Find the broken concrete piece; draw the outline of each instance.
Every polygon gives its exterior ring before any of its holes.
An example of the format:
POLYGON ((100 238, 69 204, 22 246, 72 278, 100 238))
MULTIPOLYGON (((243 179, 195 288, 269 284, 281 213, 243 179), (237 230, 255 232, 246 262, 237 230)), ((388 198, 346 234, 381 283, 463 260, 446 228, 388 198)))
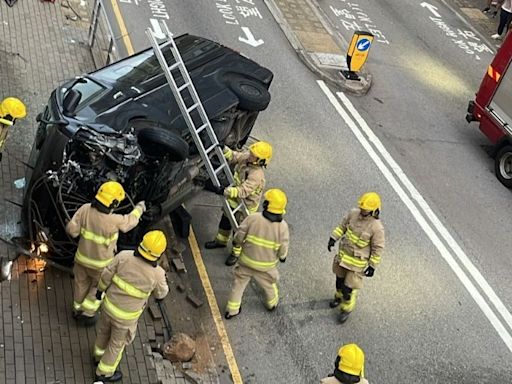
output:
POLYGON ((186 269, 184 264, 181 258, 174 258, 173 257, 172 262, 177 272, 186 272, 186 269))
POLYGON ((162 318, 162 316, 160 310, 157 305, 153 304, 150 304, 149 307, 149 311, 151 316, 153 320, 158 320, 162 318))
POLYGON ((197 296, 192 293, 188 293, 186 299, 196 308, 198 308, 202 306, 203 305, 203 301, 197 297, 197 296))
POLYGON ((185 287, 183 283, 179 282, 176 285, 177 290, 180 292, 184 292, 186 288, 185 287))
POLYGON ((189 336, 183 333, 177 333, 164 345, 163 352, 163 357, 172 362, 186 362, 190 361, 193 357, 195 353, 195 341, 189 336))

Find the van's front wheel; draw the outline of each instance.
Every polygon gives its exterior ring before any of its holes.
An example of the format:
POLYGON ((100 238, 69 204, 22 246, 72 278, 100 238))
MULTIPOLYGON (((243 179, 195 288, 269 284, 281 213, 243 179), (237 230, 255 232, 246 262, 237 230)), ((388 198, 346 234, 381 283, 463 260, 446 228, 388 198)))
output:
POLYGON ((508 188, 512 188, 512 145, 506 145, 497 152, 495 159, 495 172, 498 179, 502 184, 508 188))

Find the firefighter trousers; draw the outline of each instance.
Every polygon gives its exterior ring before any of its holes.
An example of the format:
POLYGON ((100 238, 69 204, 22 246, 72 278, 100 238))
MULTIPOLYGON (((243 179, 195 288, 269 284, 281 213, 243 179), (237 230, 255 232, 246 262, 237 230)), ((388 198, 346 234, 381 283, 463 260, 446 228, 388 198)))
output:
POLYGON ((95 315, 99 308, 101 302, 95 298, 98 283, 101 275, 102 270, 99 270, 88 268, 80 264, 75 262, 73 270, 74 276, 74 300, 73 307, 75 311, 82 311, 84 316, 91 317, 95 315))
POLYGON ((279 300, 279 294, 277 284, 279 277, 278 269, 274 268, 268 271, 263 272, 252 269, 243 265, 237 264, 234 269, 234 281, 227 305, 226 310, 231 316, 238 314, 240 310, 242 297, 247 285, 253 277, 256 282, 263 290, 266 298, 265 301, 265 305, 267 309, 271 309, 277 305, 279 300))
POLYGON ((118 320, 111 316, 103 310, 101 314, 100 318, 96 327, 96 338, 93 355, 98 364, 96 372, 97 375, 112 376, 116 371, 122 356, 125 347, 133 342, 136 334, 137 324, 137 320, 128 321, 118 320))
MULTIPOLYGON (((215 240, 218 244, 227 245, 232 231, 232 227, 229 219, 223 212, 223 214, 219 223, 218 230, 215 240)), ((241 223, 246 216, 240 211, 235 212, 235 217, 238 223, 241 223)))
POLYGON ((332 269, 336 276, 336 286, 335 299, 340 299, 341 303, 339 307, 340 311, 345 312, 351 312, 355 308, 357 295, 359 289, 362 288, 364 275, 360 272, 351 271, 339 265, 338 258, 334 257, 332 269))

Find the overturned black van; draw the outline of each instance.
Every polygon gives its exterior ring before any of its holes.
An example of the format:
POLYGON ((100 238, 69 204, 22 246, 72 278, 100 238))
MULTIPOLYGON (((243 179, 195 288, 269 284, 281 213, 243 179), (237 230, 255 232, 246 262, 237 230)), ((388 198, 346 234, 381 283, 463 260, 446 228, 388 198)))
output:
MULTIPOLYGON (((149 208, 138 228, 120 239, 119 246, 136 243, 142 232, 162 217, 176 210, 184 201, 203 188, 208 178, 197 150, 153 50, 148 49, 93 72, 66 82, 52 92, 47 107, 37 116, 38 126, 28 165, 27 184, 23 205, 24 220, 29 237, 33 244, 44 243, 50 257, 61 263, 68 264, 72 263, 76 243, 64 231, 65 224, 81 204, 91 201, 98 187, 107 179, 121 182, 129 197, 119 209, 120 213, 130 210, 134 201, 144 200, 149 208)), ((259 112, 267 108, 270 101, 268 89, 273 78, 272 72, 233 50, 215 42, 196 36, 185 35, 174 38, 220 144, 239 148, 247 141, 259 112)), ((166 58, 170 66, 173 60, 170 54, 166 58)))

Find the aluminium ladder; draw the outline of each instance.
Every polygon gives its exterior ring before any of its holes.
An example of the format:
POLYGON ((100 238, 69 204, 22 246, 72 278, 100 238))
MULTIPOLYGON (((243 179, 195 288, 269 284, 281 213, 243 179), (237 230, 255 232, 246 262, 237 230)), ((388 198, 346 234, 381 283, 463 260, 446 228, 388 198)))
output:
MULTIPOLYGON (((166 40, 161 43, 156 39, 162 35, 150 28, 146 28, 146 33, 152 45, 155 55, 159 62, 167 79, 169 85, 205 166, 210 179, 215 187, 221 187, 219 176, 224 175, 228 180, 230 185, 234 185, 234 178, 219 142, 190 77, 173 37, 166 24, 163 20, 159 20, 160 28, 166 40), (164 55, 165 50, 170 51, 172 62, 170 66, 164 55), (214 166, 211 159, 218 159, 220 165, 214 166), (187 104, 185 100, 186 95, 192 101, 187 104), (174 76, 173 71, 178 75, 174 76)), ((248 212, 246 205, 242 200, 236 208, 231 207, 226 198, 223 198, 223 210, 235 230, 239 225, 235 216, 239 210, 247 216, 248 212)))

